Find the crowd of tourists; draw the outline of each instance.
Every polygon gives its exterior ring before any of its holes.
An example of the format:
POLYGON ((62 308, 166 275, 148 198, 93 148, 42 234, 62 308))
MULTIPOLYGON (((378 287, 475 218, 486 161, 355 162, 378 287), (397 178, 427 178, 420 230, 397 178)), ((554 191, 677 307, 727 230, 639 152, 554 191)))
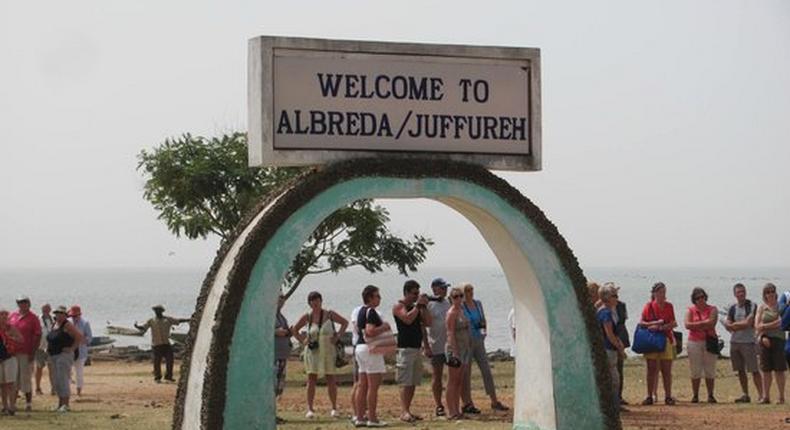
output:
POLYGON ((0 391, 2 395, 2 415, 13 415, 17 412, 17 400, 24 397, 25 402, 24 411, 31 411, 33 398, 33 378, 35 374, 35 394, 42 395, 41 382, 44 369, 48 368, 51 394, 58 397, 57 412, 69 412, 73 369, 77 394, 81 396, 84 383, 84 368, 88 354, 88 346, 93 338, 89 322, 82 317, 82 310, 78 304, 67 309, 64 305, 53 308, 48 304, 42 305, 40 317, 31 310, 31 299, 25 295, 16 299, 17 309, 13 312, 0 308, 0 391))
POLYGON ((596 318, 602 330, 609 371, 613 384, 613 399, 625 412, 627 403, 622 397, 625 349, 631 347, 632 351, 643 354, 647 364, 646 396, 641 405, 652 405, 658 402, 658 377, 660 372, 665 405, 675 405, 677 401, 672 392, 672 365, 683 347, 683 333, 677 329, 683 326, 687 331, 686 348, 689 362, 691 383, 691 403, 700 403, 700 385, 704 378, 708 403, 718 403, 715 394, 716 362, 724 345, 717 331, 717 324, 722 317, 721 325, 730 333, 730 359, 733 371, 737 372, 742 393, 734 403, 751 403, 748 378, 751 373, 759 404, 771 404, 772 382, 776 381, 776 404, 785 404, 785 375, 790 363, 790 345, 786 341, 785 331, 790 330, 790 292, 779 295, 775 284, 768 283, 762 289, 762 300, 758 305, 747 298, 747 288, 741 283, 734 284, 732 291, 735 301, 724 310, 708 303, 708 296, 705 290, 697 287, 691 291, 689 305, 679 322, 676 317, 673 305, 666 299, 667 287, 660 281, 651 288, 649 301, 643 307, 632 342, 624 323, 628 316, 626 305, 618 297, 619 288, 610 282, 600 286, 595 283, 588 284, 589 295, 596 310, 596 318))
POLYGON ((307 418, 316 417, 314 403, 316 382, 319 377, 325 376, 331 408, 330 416, 339 418, 336 377, 340 367, 346 365, 342 346, 338 341, 350 326, 354 354, 350 360, 353 365, 353 383, 350 402, 353 412, 351 422, 356 427, 382 427, 388 425, 378 416, 378 391, 386 372, 385 355, 395 354, 396 381, 400 390, 400 421, 414 423, 424 418, 411 408, 416 388, 421 384, 423 375, 423 357, 430 361, 432 372, 431 390, 434 402, 434 415, 453 420, 463 419, 464 414, 481 414, 472 397, 470 379, 472 362, 479 367, 492 411, 505 411, 509 409, 498 398, 485 347, 487 324, 483 304, 474 298, 474 286, 468 283, 453 287, 441 277, 431 281, 432 294, 422 293, 420 284, 413 280, 406 281, 402 288, 403 297, 392 306, 391 314, 395 322, 397 335, 382 316, 382 297, 378 287, 369 284, 362 291, 360 304, 355 307, 348 319, 331 310, 324 309, 321 293, 311 292, 307 299, 310 309, 291 327, 280 311, 285 299, 280 297, 275 330, 275 393, 279 396, 283 392, 287 359, 291 351, 290 337, 294 337, 304 346, 303 359, 307 376, 307 418), (448 374, 446 388, 444 384, 445 366, 448 374))

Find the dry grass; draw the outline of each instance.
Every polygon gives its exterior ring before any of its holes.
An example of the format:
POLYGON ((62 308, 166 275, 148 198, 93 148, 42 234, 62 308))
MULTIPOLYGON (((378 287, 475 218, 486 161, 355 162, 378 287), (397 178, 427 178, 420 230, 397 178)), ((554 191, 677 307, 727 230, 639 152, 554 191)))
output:
MULTIPOLYGON (((168 429, 170 425, 175 388, 172 384, 154 384, 150 377, 150 364, 99 363, 86 369, 87 390, 83 398, 73 398, 73 412, 62 415, 50 411, 56 400, 50 396, 35 396, 33 413, 20 413, 14 417, 0 417, 0 429, 11 430, 52 429, 168 429)), ((720 401, 718 405, 690 405, 690 385, 687 360, 682 359, 675 362, 674 393, 680 403, 674 407, 658 405, 648 407, 630 406, 631 412, 623 415, 624 429, 711 429, 724 428, 747 429, 790 429, 790 424, 785 424, 785 418, 790 416, 790 406, 733 405, 732 400, 740 394, 737 378, 731 373, 727 359, 718 362, 717 396, 720 401)), ((380 414, 383 419, 400 428, 506 429, 511 427, 511 414, 493 413, 489 408, 478 373, 473 371, 473 388, 477 406, 484 410, 483 415, 457 423, 432 417, 433 403, 427 378, 417 390, 413 410, 427 419, 416 426, 396 421, 399 414, 398 387, 393 385, 383 386, 380 392, 380 414)), ((349 429, 348 419, 335 420, 328 417, 329 404, 325 388, 319 387, 316 398, 317 419, 305 420, 304 376, 299 362, 290 362, 286 391, 280 402, 280 415, 288 420, 283 429, 349 429)), ((633 404, 644 398, 644 365, 642 359, 632 359, 626 365, 626 388, 624 397, 633 404)), ((512 406, 513 380, 513 363, 494 363, 494 371, 501 400, 512 406)), ((340 410, 348 416, 350 387, 344 386, 339 388, 340 410)))

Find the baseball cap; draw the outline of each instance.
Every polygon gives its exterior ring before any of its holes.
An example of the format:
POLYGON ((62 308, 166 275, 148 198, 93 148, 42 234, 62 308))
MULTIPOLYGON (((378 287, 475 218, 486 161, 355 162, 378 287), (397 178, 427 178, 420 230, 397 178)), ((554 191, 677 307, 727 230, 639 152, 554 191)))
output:
POLYGON ((431 283, 431 287, 442 287, 446 288, 450 286, 450 283, 445 280, 445 279, 441 277, 436 277, 431 283))
POLYGON ((17 303, 22 302, 30 302, 30 298, 28 296, 24 295, 21 295, 17 297, 16 301, 17 303))
POLYGON ((67 314, 67 310, 65 306, 59 306, 52 312, 54 313, 58 313, 67 314))

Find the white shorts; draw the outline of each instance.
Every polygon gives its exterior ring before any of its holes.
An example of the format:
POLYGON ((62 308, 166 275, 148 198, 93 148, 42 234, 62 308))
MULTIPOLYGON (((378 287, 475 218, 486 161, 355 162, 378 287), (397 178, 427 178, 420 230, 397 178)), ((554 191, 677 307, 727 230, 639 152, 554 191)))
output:
POLYGON ((690 339, 687 343, 687 349, 689 360, 691 379, 699 379, 703 377, 706 379, 715 379, 716 375, 715 371, 716 367, 717 355, 711 353, 706 350, 706 341, 691 341, 690 339))
POLYGON ((18 371, 18 366, 16 357, 10 357, 2 362, 0 365, 0 384, 16 383, 18 371))
POLYGON ((32 362, 28 354, 16 354, 18 368, 17 389, 22 392, 27 394, 32 393, 32 362))
POLYGON ((360 344, 355 347, 355 355, 359 368, 359 373, 376 374, 386 373, 386 369, 383 354, 371 354, 368 349, 368 345, 364 344, 360 344))

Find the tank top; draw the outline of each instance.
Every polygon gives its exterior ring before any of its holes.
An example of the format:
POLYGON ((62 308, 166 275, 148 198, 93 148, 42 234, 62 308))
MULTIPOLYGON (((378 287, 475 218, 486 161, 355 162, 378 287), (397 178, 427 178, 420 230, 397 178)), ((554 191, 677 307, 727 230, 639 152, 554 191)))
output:
MULTIPOLYGON (((464 314, 462 310, 458 315, 456 321, 454 334, 458 351, 454 351, 458 355, 462 355, 467 351, 471 349, 470 330, 470 326, 469 321, 464 314)), ((449 341, 446 346, 449 350, 449 341)))
MULTIPOLYGON (((764 305, 763 306, 762 323, 764 324, 773 322, 780 318, 779 312, 771 307, 764 305)), ((784 333, 780 328, 778 329, 770 330, 763 332, 763 335, 773 338, 784 339, 784 333)))
MULTIPOLYGON (((709 320, 711 313, 715 306, 707 305, 705 309, 701 311, 693 304, 689 309, 691 313, 691 321, 694 322, 705 321, 709 320)), ((699 330, 695 329, 693 330, 689 330, 689 335, 688 339, 691 341, 705 341, 707 336, 715 337, 716 335, 715 329, 699 330)))
POLYGON ((75 340, 69 333, 65 331, 65 327, 70 323, 67 320, 62 325, 56 328, 54 327, 47 336, 48 346, 47 351, 51 357, 62 353, 64 348, 72 346, 75 340))
MULTIPOLYGON (((422 339, 422 322, 419 314, 411 324, 407 324, 395 315, 394 317, 397 329, 397 344, 398 348, 414 348, 418 349, 421 347, 422 339)), ((406 312, 410 312, 414 307, 414 305, 404 304, 406 308, 406 312)))

